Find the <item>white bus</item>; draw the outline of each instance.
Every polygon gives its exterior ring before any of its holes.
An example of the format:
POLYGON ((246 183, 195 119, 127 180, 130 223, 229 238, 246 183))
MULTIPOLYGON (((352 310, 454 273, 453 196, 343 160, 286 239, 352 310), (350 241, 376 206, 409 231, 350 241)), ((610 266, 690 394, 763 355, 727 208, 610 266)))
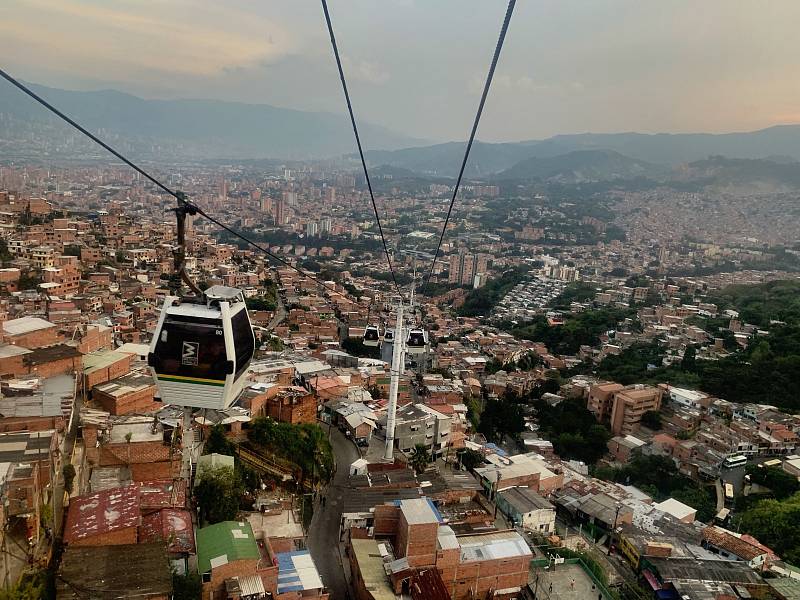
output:
POLYGON ((734 468, 743 466, 747 464, 747 457, 743 455, 733 455, 725 458, 722 464, 723 468, 734 468))

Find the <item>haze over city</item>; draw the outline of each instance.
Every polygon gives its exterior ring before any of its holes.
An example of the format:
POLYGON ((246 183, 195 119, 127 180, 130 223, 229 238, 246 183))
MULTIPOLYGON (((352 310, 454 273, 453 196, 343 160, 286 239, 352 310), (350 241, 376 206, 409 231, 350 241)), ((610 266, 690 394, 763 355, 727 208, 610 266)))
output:
MULTIPOLYGON (((485 141, 539 139, 560 133, 638 131, 645 132, 713 132, 744 131, 800 121, 800 57, 800 43, 793 28, 800 18, 800 6, 791 0, 774 0, 763 3, 723 0, 656 3, 621 0, 589 2, 520 2, 479 135, 485 141)), ((7 69, 26 80, 55 87, 80 90, 117 89, 147 98, 206 98, 268 104, 304 110, 342 113, 341 96, 321 13, 314 2, 282 0, 259 3, 238 0, 224 3, 177 1, 7 0, 0 9, 0 51, 7 69)), ((340 32, 342 53, 360 117, 411 137, 435 141, 464 140, 504 9, 501 2, 450 0, 439 2, 354 0, 333 5, 330 10, 340 32)))

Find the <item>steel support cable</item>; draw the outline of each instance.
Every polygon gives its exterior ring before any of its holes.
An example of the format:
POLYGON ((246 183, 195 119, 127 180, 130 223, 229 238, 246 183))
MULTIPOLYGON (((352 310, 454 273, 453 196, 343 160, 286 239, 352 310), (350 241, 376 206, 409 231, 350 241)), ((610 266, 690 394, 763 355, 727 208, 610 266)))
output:
POLYGON ((458 193, 480 120, 499 58, 514 9, 516 0, 509 0, 507 9, 490 67, 465 151, 442 230, 429 272, 423 284, 427 284, 433 274, 447 228, 458 193))
POLYGON ((362 166, 376 221, 380 234, 387 263, 393 283, 398 292, 402 295, 395 273, 384 234, 372 187, 358 130, 338 48, 326 0, 321 0, 327 27, 341 83, 362 166))
POLYGON ((46 100, 2 69, 0 69, 0 74, 3 78, 67 123, 103 148, 150 181, 163 191, 172 196, 181 203, 190 207, 194 211, 219 227, 257 249, 276 261, 294 270, 302 276, 314 281, 322 287, 332 292, 339 293, 337 290, 273 253, 267 248, 250 239, 222 223, 188 200, 183 192, 174 191, 109 145, 51 104, 46 100))

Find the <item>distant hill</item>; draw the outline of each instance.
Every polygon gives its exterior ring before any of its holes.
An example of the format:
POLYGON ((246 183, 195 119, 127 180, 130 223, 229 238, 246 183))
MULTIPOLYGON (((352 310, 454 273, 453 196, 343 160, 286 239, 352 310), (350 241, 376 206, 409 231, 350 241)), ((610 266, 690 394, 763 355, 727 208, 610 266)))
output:
MULTIPOLYGON (((429 146, 408 148, 392 151, 367 151, 367 159, 373 164, 411 170, 419 174, 434 176, 454 177, 457 173, 464 156, 465 142, 448 142, 429 146)), ((524 159, 532 156, 532 148, 541 142, 499 143, 494 144, 477 141, 473 144, 468 165, 467 174, 474 177, 488 176, 503 170, 524 159)))
POLYGON ((608 181, 655 175, 665 170, 643 161, 633 159, 611 150, 581 150, 553 157, 540 158, 536 157, 528 158, 501 172, 494 177, 499 180, 528 180, 532 179, 575 183, 593 181, 608 181))
MULTIPOLYGON (((149 100, 112 90, 88 92, 69 91, 28 84, 35 91, 92 131, 101 130, 107 139, 113 140, 148 156, 171 155, 187 158, 316 158, 336 156, 352 152, 355 146, 350 121, 343 115, 293 110, 266 105, 204 100, 149 100)), ((60 146, 70 130, 35 102, 5 82, 0 82, 0 141, 6 142, 3 155, 21 147, 7 142, 22 139, 34 152, 39 138, 51 153, 68 153, 73 146, 67 142, 60 146)), ((360 122, 360 132, 365 146, 392 149, 418 144, 420 140, 398 134, 376 125, 360 122)))
POLYGON ((721 156, 715 156, 691 163, 673 171, 672 180, 698 181, 707 186, 723 187, 734 186, 740 190, 755 192, 786 191, 800 188, 800 163, 787 161, 784 157, 779 157, 780 163, 774 160, 734 159, 721 156))
MULTIPOLYGON (((800 160, 800 125, 783 125, 752 132, 721 134, 646 134, 637 133, 558 135, 545 140, 495 144, 475 142, 466 173, 471 177, 483 177, 509 169, 517 163, 528 158, 550 158, 576 151, 591 150, 610 150, 633 159, 663 166, 674 166, 701 160, 717 155, 743 159, 763 159, 771 157, 784 162, 800 160)), ((386 164, 419 172, 454 177, 457 173, 464 150, 464 143, 450 143, 406 149, 389 152, 368 152, 368 159, 375 164, 386 164)))

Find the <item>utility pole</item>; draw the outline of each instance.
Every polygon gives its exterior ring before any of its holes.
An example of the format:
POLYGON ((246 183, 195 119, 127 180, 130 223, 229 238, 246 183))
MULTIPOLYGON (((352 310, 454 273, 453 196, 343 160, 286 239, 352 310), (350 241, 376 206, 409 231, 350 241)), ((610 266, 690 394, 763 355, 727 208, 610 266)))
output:
POLYGON ((384 459, 388 461, 393 460, 393 450, 395 434, 395 425, 400 372, 404 365, 404 350, 405 344, 403 322, 403 304, 401 298, 397 308, 395 334, 393 344, 393 354, 392 358, 390 378, 389 401, 387 413, 386 444, 384 459))

